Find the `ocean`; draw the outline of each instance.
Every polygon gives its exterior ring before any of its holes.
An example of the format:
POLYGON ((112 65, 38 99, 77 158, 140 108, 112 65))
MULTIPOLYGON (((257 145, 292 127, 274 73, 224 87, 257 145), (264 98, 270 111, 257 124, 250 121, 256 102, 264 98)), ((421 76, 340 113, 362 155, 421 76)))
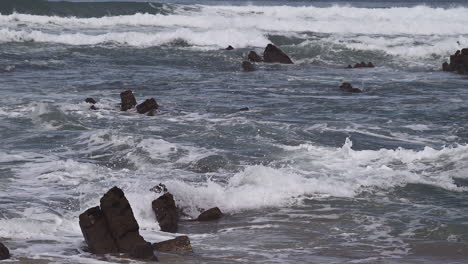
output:
POLYGON ((366 263, 370 264, 423 263, 468 263, 468 76, 441 71, 441 65, 457 50, 468 46, 468 3, 464 1, 231 1, 197 0, 134 2, 51 2, 28 0, 1 0, 0 8, 0 241, 9 247, 13 258, 4 263, 115 263, 121 261, 116 256, 96 256, 88 252, 78 222, 78 215, 88 208, 98 205, 100 197, 114 185, 122 188, 131 204, 142 234, 148 241, 156 242, 182 235, 189 236, 195 253, 187 255, 157 253, 161 263, 366 263), (226 214, 221 220, 205 223, 181 221, 178 234, 161 232, 150 204, 160 195, 149 190, 159 183, 165 184, 188 219, 196 217, 202 210, 217 206, 226 214), (292 58, 294 65, 255 63, 255 72, 242 72, 241 64, 252 49, 260 54, 268 43, 274 43, 292 58), (132 89, 139 103, 153 96, 161 107, 155 116, 140 115, 134 110, 121 112, 119 93, 132 89), (347 94, 337 87, 347 81, 364 92, 347 94), (361 61, 374 63, 375 68, 344 69, 361 61), (84 101, 88 97, 95 98, 97 111, 84 101), (225 50, 231 44, 235 50, 225 50))

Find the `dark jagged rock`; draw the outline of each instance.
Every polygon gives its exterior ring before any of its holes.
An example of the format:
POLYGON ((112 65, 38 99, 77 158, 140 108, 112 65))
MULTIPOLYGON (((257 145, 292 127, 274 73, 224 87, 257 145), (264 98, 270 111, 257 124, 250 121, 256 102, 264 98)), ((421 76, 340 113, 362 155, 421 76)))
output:
POLYGON ((272 44, 268 44, 264 52, 264 62, 269 63, 276 63, 289 64, 293 64, 293 63, 289 56, 286 54, 280 49, 274 45, 272 44))
POLYGON ((179 236, 175 238, 170 240, 169 240, 156 243, 153 244, 153 248, 158 251, 162 252, 181 253, 189 253, 193 252, 189 237, 185 236, 179 236))
POLYGON ((154 98, 151 98, 144 101, 144 102, 138 105, 137 106, 137 112, 141 114, 143 114, 157 110, 159 107, 159 106, 154 98))
POLYGON ((465 49, 455 51, 455 54, 450 56, 450 63, 444 62, 442 66, 443 71, 454 72, 458 72, 456 73, 468 75, 468 48, 464 48, 465 49))
POLYGON ((233 48, 230 44, 225 50, 234 50, 234 46, 233 48))
POLYGON ((248 54, 248 60, 252 62, 263 62, 263 58, 254 51, 250 51, 248 54))
POLYGON ((92 98, 87 98, 86 97, 85 102, 91 104, 96 104, 97 102, 92 98))
POLYGON ((117 245, 108 228, 106 220, 102 212, 98 206, 89 209, 83 213, 79 217, 79 223, 84 237, 87 244, 89 248, 92 253, 99 254, 114 253, 119 252, 117 245))
POLYGON ((346 82, 344 84, 343 82, 339 88, 343 91, 357 93, 362 92, 361 90, 357 88, 353 88, 351 84, 346 82))
POLYGON ((209 221, 216 220, 220 219, 223 215, 223 214, 219 208, 217 207, 216 207, 205 211, 198 216, 197 221, 209 221))
POLYGON ((152 207, 155 213, 157 221, 158 221, 161 229, 161 231, 175 233, 178 229, 178 223, 179 219, 178 210, 175 203, 172 193, 166 193, 152 202, 152 207))
POLYGON ((247 107, 243 107, 245 108, 241 108, 237 111, 247 111, 251 110, 247 107))
POLYGON ((131 207, 122 190, 116 187, 114 187, 101 198, 100 203, 101 209, 107 221, 109 230, 112 235, 113 236, 120 251, 128 253, 132 252, 134 246, 147 243, 139 233, 139 226, 133 214, 131 207))
POLYGON ((151 188, 150 191, 157 193, 167 193, 168 191, 168 190, 165 184, 160 183, 160 184, 157 185, 151 188))
POLYGON ((0 260, 10 259, 8 258, 10 258, 10 254, 8 249, 4 244, 0 243, 0 260))
POLYGON ((121 109, 122 111, 126 111, 136 106, 137 104, 135 97, 132 91, 130 90, 126 90, 128 91, 125 91, 120 94, 121 100, 121 109))
POLYGON ((89 109, 92 110, 99 110, 95 105, 91 105, 89 109))
POLYGON ((248 72, 250 72, 255 71, 255 67, 254 66, 251 62, 247 61, 243 61, 242 63, 242 67, 243 71, 248 72))
POLYGON ((115 253, 126 253, 135 258, 157 260, 153 253, 151 244, 145 241, 139 233, 139 226, 133 214, 131 207, 122 190, 117 187, 112 187, 100 200, 100 207, 94 207, 87 210, 79 216, 80 227, 91 252, 98 254, 115 253))

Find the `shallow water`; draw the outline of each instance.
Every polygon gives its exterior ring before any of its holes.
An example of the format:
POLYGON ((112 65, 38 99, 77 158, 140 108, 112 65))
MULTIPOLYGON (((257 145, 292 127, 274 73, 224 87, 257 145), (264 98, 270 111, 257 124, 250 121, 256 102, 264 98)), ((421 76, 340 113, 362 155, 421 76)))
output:
POLYGON ((439 263, 466 263, 468 237, 466 199, 468 188, 467 77, 440 71, 441 64, 460 47, 468 47, 467 8, 462 2, 357 2, 195 2, 179 2, 127 4, 126 10, 108 3, 101 10, 84 5, 56 3, 43 7, 27 5, 22 13, 0 14, 0 136, 0 239, 9 246, 14 258, 42 259, 55 263, 114 263, 115 257, 100 258, 87 253, 77 219, 85 209, 97 205, 102 194, 115 185, 123 188, 132 206, 144 237, 153 242, 171 238, 175 235, 160 232, 150 205, 158 195, 148 189, 159 183, 165 183, 189 217, 196 217, 202 209, 219 206, 227 216, 217 223, 182 222, 179 231, 191 238, 196 254, 188 256, 160 255, 161 262, 188 263, 439 263), (251 49, 260 52, 271 41, 292 56, 295 65, 257 64, 257 72, 243 73, 239 65, 251 49), (119 93, 132 88, 139 102, 154 96, 162 110, 154 117, 119 111, 119 93), (343 93, 337 88, 344 80, 365 91, 358 94, 343 93), (370 69, 344 69, 345 65, 371 60, 377 67, 370 69), (96 98, 99 111, 91 111, 84 101, 86 97, 96 98), (229 45, 236 47, 233 51, 221 50, 229 45), (91 9, 98 13, 87 17, 91 9), (250 111, 237 111, 248 106, 250 111))

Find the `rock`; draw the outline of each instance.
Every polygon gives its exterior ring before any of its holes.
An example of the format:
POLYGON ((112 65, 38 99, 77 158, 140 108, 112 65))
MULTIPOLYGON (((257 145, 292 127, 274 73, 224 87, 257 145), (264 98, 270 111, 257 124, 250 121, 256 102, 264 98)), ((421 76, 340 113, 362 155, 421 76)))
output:
POLYGON ((358 93, 359 92, 361 92, 361 90, 357 88, 353 88, 351 84, 346 82, 344 83, 342 83, 340 87, 339 87, 342 91, 358 93))
POLYGON ((148 242, 147 242, 140 244, 136 244, 131 250, 129 253, 129 254, 132 258, 141 259, 157 260, 157 259, 154 254, 153 250, 153 246, 148 242))
POLYGON ((89 109, 92 110, 99 110, 95 105, 91 105, 89 109))
POLYGON ((158 193, 167 193, 168 191, 167 186, 161 183, 151 188, 150 191, 158 193))
POLYGON ((99 206, 88 209, 88 210, 83 213, 79 216, 79 224, 86 242, 91 252, 97 254, 101 254, 114 253, 119 252, 117 245, 114 240, 108 228, 106 220, 99 206))
POLYGON ((157 110, 159 107, 159 106, 154 98, 151 98, 144 101, 144 102, 138 105, 137 106, 137 112, 141 114, 144 114, 153 111, 157 110))
POLYGON ((243 107, 245 108, 241 108, 237 111, 247 111, 251 110, 247 107, 243 107))
POLYGON ((264 51, 264 62, 271 63, 294 64, 293 63, 289 56, 286 54, 280 49, 274 45, 272 44, 268 44, 264 51))
POLYGON ((359 62, 361 63, 357 63, 353 66, 349 65, 345 68, 351 69, 352 68, 373 68, 375 67, 373 63, 371 62, 366 63, 364 62, 359 62))
POLYGON ((248 60, 252 62, 262 62, 263 60, 263 58, 254 51, 250 51, 248 54, 248 60))
POLYGON ((120 94, 121 100, 121 111, 126 111, 136 106, 137 104, 135 97, 132 91, 130 90, 126 90, 128 91, 125 91, 120 94))
POLYGON ((0 260, 10 259, 8 258, 10 258, 10 254, 8 249, 4 244, 0 243, 0 260))
POLYGON ((86 97, 85 102, 91 104, 96 104, 96 101, 92 98, 87 98, 86 97))
POLYGON ((221 211, 218 207, 216 207, 205 211, 199 215, 199 217, 195 220, 200 221, 209 221, 216 220, 220 219, 223 215, 221 211))
POLYGON ((345 68, 350 69, 354 68, 350 65, 349 65, 345 68))
POLYGON ((450 63, 444 62, 442 66, 443 71, 456 72, 460 74, 464 74, 468 75, 468 48, 463 48, 465 49, 455 51, 455 54, 450 56, 450 63))
POLYGON ((179 217, 177 208, 172 194, 170 193, 166 193, 152 202, 152 207, 155 212, 156 218, 159 223, 161 231, 175 233, 178 229, 178 225, 179 217))
POLYGON ((131 207, 122 190, 116 187, 114 187, 106 193, 100 200, 100 207, 106 219, 110 233, 116 242, 120 252, 131 253, 134 246, 147 243, 139 233, 139 226, 133 214, 131 207))
POLYGON ((251 62, 247 61, 243 61, 242 63, 242 67, 243 71, 248 72, 250 72, 255 71, 255 67, 254 66, 251 62))
POLYGON ((158 251, 164 252, 179 253, 189 253, 193 252, 189 237, 185 236, 179 236, 174 239, 169 240, 156 243, 153 244, 153 248, 158 251))
POLYGON ((230 44, 225 50, 234 50, 234 46, 233 48, 230 44))
POLYGON ((372 62, 368 62, 367 67, 370 68, 374 68, 375 67, 373 63, 372 62))

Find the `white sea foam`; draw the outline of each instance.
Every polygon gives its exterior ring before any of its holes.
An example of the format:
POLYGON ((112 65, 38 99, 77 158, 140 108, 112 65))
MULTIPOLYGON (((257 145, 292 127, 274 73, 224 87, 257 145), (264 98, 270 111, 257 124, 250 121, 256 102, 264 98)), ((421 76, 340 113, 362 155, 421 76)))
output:
POLYGON ((321 40, 329 43, 340 44, 350 49, 369 50, 381 50, 393 55, 412 56, 427 56, 432 54, 447 55, 462 46, 468 45, 467 8, 434 8, 425 6, 385 8, 362 8, 343 6, 335 6, 323 8, 308 6, 299 7, 285 6, 199 6, 199 8, 189 11, 181 9, 172 14, 166 15, 141 14, 96 18, 85 18, 29 15, 23 14, 0 15, 0 22, 6 26, 0 30, 0 42, 21 41, 52 42, 73 45, 93 45, 110 43, 140 47, 157 46, 183 40, 190 45, 212 49, 232 45, 236 47, 263 47, 267 42, 270 34, 305 38, 306 43, 318 44, 316 35, 310 35, 310 32, 331 35, 321 40), (70 33, 58 33, 63 25, 70 29, 70 33))

